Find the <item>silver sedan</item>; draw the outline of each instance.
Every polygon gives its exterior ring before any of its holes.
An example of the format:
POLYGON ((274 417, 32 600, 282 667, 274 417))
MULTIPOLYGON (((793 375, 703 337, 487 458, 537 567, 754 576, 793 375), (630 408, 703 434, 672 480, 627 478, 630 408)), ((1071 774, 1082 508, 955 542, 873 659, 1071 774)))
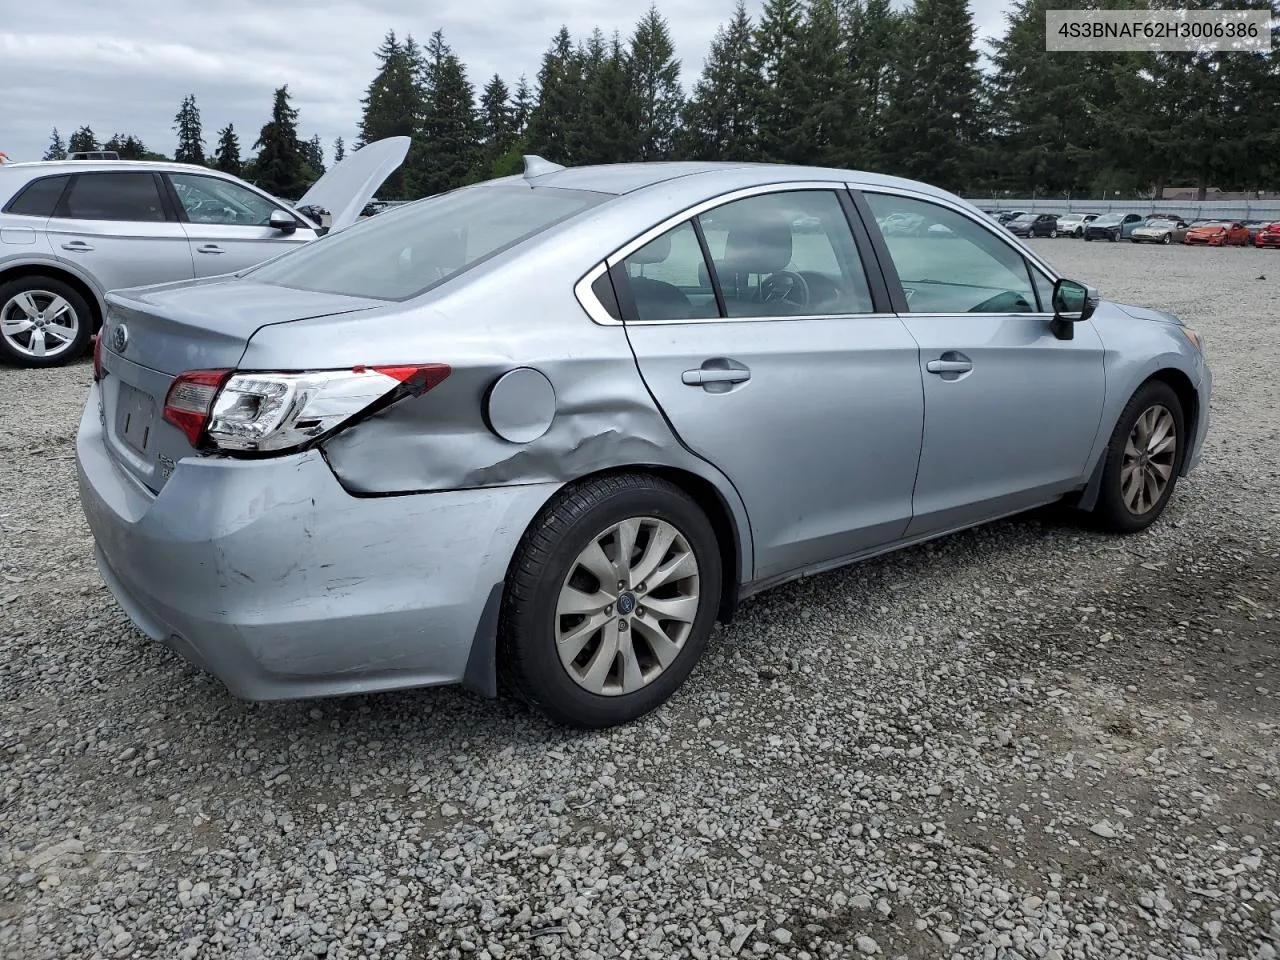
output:
POLYGON ((105 582, 138 626, 253 699, 303 698, 457 682, 493 695, 499 677, 559 722, 590 728, 628 721, 665 702, 696 666, 716 622, 730 619, 740 599, 775 584, 1064 499, 1113 532, 1137 532, 1156 520, 1203 448, 1211 380, 1198 335, 1165 312, 1104 301, 1091 288, 1066 278, 968 203, 924 184, 841 170, 729 164, 642 164, 569 169, 528 157, 525 172, 400 207, 236 276, 113 293, 95 354, 95 378, 76 441, 82 497, 105 582), (925 228, 899 232, 880 225, 911 220, 925 228))

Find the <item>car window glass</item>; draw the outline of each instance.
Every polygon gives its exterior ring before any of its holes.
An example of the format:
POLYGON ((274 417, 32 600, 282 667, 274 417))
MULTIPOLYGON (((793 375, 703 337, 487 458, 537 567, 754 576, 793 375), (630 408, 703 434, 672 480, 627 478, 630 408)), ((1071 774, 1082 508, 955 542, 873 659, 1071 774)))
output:
POLYGON ((73 219, 120 221, 160 222, 166 219, 159 191, 154 176, 149 172, 100 172, 79 174, 75 178, 63 204, 66 216, 73 219))
POLYGON ((917 313, 963 313, 967 312, 1036 313, 1036 296, 1023 258, 1014 248, 968 217, 937 204, 894 195, 867 193, 866 198, 885 240, 906 296, 908 310, 917 313), (918 226, 909 232, 886 228, 886 222, 893 214, 908 214, 921 218, 918 226))
POLYGON ((637 250, 624 260, 628 285, 634 302, 636 319, 641 321, 705 319, 719 317, 719 312, 710 278, 696 233, 691 223, 686 221, 637 250))
POLYGON ((1036 293, 1039 300, 1039 312, 1046 313, 1053 313, 1052 292, 1054 284, 1047 276, 1034 265, 1028 262, 1027 267, 1031 275, 1036 293))
POLYGON ((256 226, 266 226, 272 213, 279 208, 269 201, 243 186, 229 181, 199 175, 174 173, 169 178, 189 221, 193 223, 256 226))
POLYGON ((477 185, 398 207, 330 234, 318 242, 303 245, 252 270, 254 280, 295 288, 388 300, 405 300, 422 294, 478 264, 608 199, 605 194, 548 187, 538 188, 477 185))
POLYGON ((808 190, 771 193, 731 202, 699 216, 729 317, 770 316, 840 315, 874 312, 870 291, 847 218, 835 192, 808 190))
POLYGON ((68 180, 69 176, 57 176, 38 179, 27 185, 8 206, 7 212, 17 215, 28 216, 51 217, 68 180))

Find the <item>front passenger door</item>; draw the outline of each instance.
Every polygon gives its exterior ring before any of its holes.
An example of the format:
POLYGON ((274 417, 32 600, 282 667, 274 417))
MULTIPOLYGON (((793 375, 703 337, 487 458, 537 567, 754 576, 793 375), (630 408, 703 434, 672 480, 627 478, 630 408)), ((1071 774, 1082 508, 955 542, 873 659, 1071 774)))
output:
POLYGON ((946 229, 910 235, 883 233, 882 257, 891 287, 901 286, 900 316, 920 347, 920 371, 925 391, 925 429, 908 536, 941 532, 1046 502, 1084 482, 1088 459, 1101 417, 1105 389, 1102 342, 1091 323, 1073 324, 1074 340, 1058 340, 1050 330, 1049 278, 1026 260, 1014 244, 973 218, 938 203, 889 193, 865 192, 871 224, 897 213, 915 213, 946 229))
POLYGON ((168 178, 177 199, 197 276, 208 277, 238 272, 274 257, 302 243, 316 239, 316 232, 294 216, 297 229, 289 234, 268 225, 272 212, 284 209, 247 187, 230 180, 201 174, 169 173, 168 178))

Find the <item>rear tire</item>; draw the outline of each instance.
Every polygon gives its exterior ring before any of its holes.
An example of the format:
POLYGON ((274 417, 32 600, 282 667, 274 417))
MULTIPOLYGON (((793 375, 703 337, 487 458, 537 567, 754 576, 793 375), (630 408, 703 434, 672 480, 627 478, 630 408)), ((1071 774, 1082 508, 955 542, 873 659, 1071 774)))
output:
POLYGON ((1171 244, 1172 240, 1171 234, 1167 233, 1162 237, 1161 243, 1165 245, 1171 244))
POLYGON ((539 514, 518 546, 507 580, 500 631, 498 668, 507 686, 561 725, 596 730, 634 720, 664 703, 686 679, 705 650, 719 610, 722 585, 721 557, 715 531, 699 506, 674 484, 648 475, 619 475, 594 479, 564 488, 539 514), (618 557, 624 543, 631 543, 624 563, 618 557), (669 572, 655 586, 656 570, 669 572))
POLYGON ((0 285, 0 357, 17 366, 29 368, 46 368, 68 363, 84 354, 93 333, 93 314, 82 295, 64 281, 44 275, 28 275, 0 285))
POLYGON ((1056 239, 1058 236, 1058 232, 1055 228, 1050 231, 1048 235, 1050 239, 1056 239))
POLYGON ((1125 534, 1141 531, 1156 521, 1164 511, 1175 488, 1186 452, 1184 411, 1175 391, 1166 383, 1153 379, 1139 388, 1120 415, 1105 453, 1105 464, 1094 515, 1099 526, 1108 531, 1125 534), (1166 444, 1171 435, 1173 443, 1171 451, 1166 444))

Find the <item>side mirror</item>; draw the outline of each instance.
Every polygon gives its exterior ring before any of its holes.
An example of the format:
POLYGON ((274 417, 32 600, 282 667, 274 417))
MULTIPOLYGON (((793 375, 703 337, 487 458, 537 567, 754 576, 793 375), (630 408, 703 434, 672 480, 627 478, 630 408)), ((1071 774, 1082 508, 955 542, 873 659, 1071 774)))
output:
POLYGON ((1100 299, 1097 290, 1076 281, 1063 278, 1056 281, 1052 294, 1052 304, 1054 312, 1051 329, 1055 336, 1062 340, 1074 339, 1073 324, 1087 321, 1093 314, 1100 299))
POLYGON ((284 211, 277 209, 270 214, 268 225, 273 228, 285 234, 291 234, 295 232, 297 228, 297 223, 296 219, 284 211))

